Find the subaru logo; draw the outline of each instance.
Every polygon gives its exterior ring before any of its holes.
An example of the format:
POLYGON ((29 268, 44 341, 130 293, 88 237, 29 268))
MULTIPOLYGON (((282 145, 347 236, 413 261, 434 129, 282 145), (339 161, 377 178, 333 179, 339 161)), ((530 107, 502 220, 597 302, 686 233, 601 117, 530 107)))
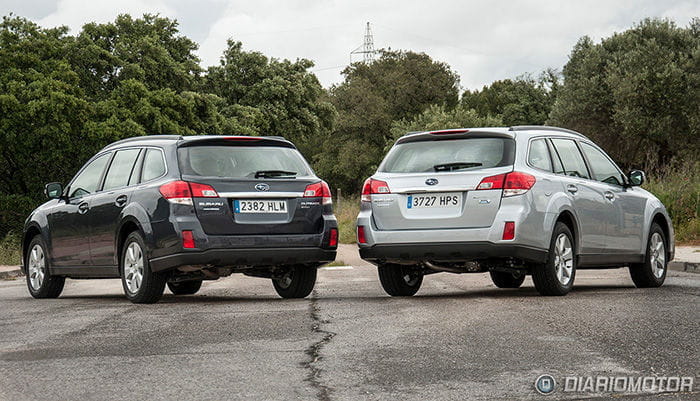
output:
POLYGON ((271 188, 270 187, 268 184, 264 183, 259 183, 255 185, 255 189, 258 191, 267 191, 271 188))
POLYGON ((434 185, 438 184, 439 181, 437 179, 433 178, 429 178, 424 182, 428 185, 434 185))
POLYGON ((545 374, 538 377, 535 382, 535 387, 537 391, 541 394, 546 395, 551 393, 555 390, 556 382, 554 378, 551 375, 545 374))

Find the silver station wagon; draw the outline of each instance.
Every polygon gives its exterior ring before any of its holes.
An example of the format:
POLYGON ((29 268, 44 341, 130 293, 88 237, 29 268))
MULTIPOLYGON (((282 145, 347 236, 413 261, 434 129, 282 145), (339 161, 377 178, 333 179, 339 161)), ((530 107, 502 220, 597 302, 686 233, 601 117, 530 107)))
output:
POLYGON ((584 135, 570 130, 545 126, 519 126, 506 128, 474 128, 412 133, 398 139, 377 170, 364 184, 360 211, 357 221, 357 236, 361 257, 377 266, 382 287, 392 296, 412 296, 420 288, 424 275, 439 272, 463 273, 488 271, 495 285, 501 288, 518 288, 529 274, 541 295, 565 295, 572 289, 577 269, 592 268, 628 267, 636 287, 658 287, 664 282, 668 263, 674 256, 674 232, 666 208, 657 198, 640 187, 646 177, 637 169, 625 175, 606 153, 584 135))

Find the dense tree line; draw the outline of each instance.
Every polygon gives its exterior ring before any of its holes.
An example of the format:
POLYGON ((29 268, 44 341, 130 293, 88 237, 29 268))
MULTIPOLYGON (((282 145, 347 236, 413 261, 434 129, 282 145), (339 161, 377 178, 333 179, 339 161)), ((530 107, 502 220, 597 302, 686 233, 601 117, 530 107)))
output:
POLYGON ((374 171, 388 146, 399 136, 408 131, 473 126, 496 126, 546 123, 576 129, 592 137, 625 166, 646 167, 697 159, 700 147, 700 22, 697 18, 685 29, 667 20, 646 20, 597 44, 585 36, 576 44, 561 75, 550 69, 535 78, 530 75, 496 81, 480 90, 460 92, 459 77, 448 65, 411 51, 385 51, 371 64, 355 63, 343 70, 344 81, 325 91, 310 70, 314 63, 301 58, 295 61, 272 59, 259 52, 245 51, 242 43, 230 39, 218 65, 202 68, 196 55, 197 44, 179 33, 177 21, 149 14, 137 19, 123 14, 108 24, 87 24, 73 37, 65 27, 45 29, 26 19, 10 15, 0 22, 0 236, 20 228, 25 215, 42 200, 43 184, 50 181, 68 181, 85 160, 109 142, 131 136, 157 134, 205 134, 282 135, 296 143, 321 177, 347 193, 357 192, 363 180, 374 171))

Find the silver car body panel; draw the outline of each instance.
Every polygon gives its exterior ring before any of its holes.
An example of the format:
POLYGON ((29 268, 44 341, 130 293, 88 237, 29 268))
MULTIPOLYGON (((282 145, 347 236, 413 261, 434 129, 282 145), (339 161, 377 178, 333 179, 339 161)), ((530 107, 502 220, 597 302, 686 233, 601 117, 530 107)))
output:
MULTIPOLYGON (((599 149, 592 141, 580 134, 548 127, 527 127, 526 131, 504 128, 472 129, 465 135, 490 135, 515 139, 515 156, 513 165, 464 171, 417 173, 391 173, 377 172, 371 178, 387 182, 391 194, 371 194, 371 202, 363 202, 357 221, 357 226, 363 226, 366 243, 359 244, 361 251, 378 245, 445 244, 485 243, 496 245, 513 245, 548 251, 554 225, 562 214, 569 214, 573 220, 577 254, 594 263, 601 255, 629 255, 630 260, 637 260, 645 253, 649 230, 655 215, 663 216, 669 236, 669 257, 673 259, 675 242, 671 220, 663 204, 654 196, 642 188, 616 185, 589 179, 558 174, 530 166, 527 162, 530 141, 541 138, 564 138, 587 143, 599 149), (512 171, 524 172, 535 177, 536 181, 532 188, 523 195, 503 197, 500 189, 474 191, 482 178, 512 171), (412 194, 453 193, 462 197, 461 209, 425 209, 420 212, 407 209, 407 197, 412 194), (505 222, 515 222, 516 234, 514 240, 502 240, 505 222), (435 179, 438 184, 426 185, 428 179, 435 179)), ((429 135, 429 132, 404 136, 393 147, 399 146, 403 139, 429 135)))

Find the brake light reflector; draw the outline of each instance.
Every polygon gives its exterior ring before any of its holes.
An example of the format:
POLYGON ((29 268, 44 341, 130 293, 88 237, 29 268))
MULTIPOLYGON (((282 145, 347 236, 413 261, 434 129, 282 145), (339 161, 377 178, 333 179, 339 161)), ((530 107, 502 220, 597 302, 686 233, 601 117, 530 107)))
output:
POLYGON ((503 196, 505 197, 524 194, 535 184, 536 178, 532 175, 520 172, 512 172, 507 174, 505 179, 503 196))
POLYGON ((328 245, 331 247, 336 247, 338 243, 338 230, 335 228, 331 228, 329 234, 329 241, 328 245))
POLYGON ((332 204, 332 197, 330 189, 328 185, 324 180, 319 182, 307 185, 305 189, 303 197, 307 198, 314 197, 322 197, 322 205, 328 205, 332 204))
POLYGON ((453 129, 451 130, 445 130, 428 132, 432 135, 438 135, 457 134, 466 133, 470 131, 467 129, 453 129))
POLYGON ((189 184, 191 189, 192 197, 217 197, 219 196, 215 189, 208 185, 190 182, 189 184))
POLYGON ((501 189, 503 188, 503 184, 506 174, 501 174, 497 175, 483 178, 476 188, 476 190, 482 190, 501 189))
POLYGON ((505 222, 504 228, 502 236, 502 240, 513 240, 515 236, 515 224, 516 223, 508 221, 510 222, 505 222))
POLYGON ((480 190, 503 189, 503 197, 525 194, 536 182, 536 178, 530 174, 519 172, 509 172, 511 173, 497 175, 483 178, 476 188, 476 190, 480 190))
POLYGON ((183 248, 186 248, 191 249, 195 248, 195 244, 193 234, 193 232, 189 230, 183 230, 182 233, 182 244, 183 248))
POLYGON ((365 227, 363 226, 357 226, 357 237, 358 243, 364 244, 368 243, 367 242, 365 234, 365 227))
POLYGON ((361 201, 367 202, 371 202, 371 194, 387 194, 391 193, 387 183, 384 181, 368 178, 365 182, 363 186, 362 192, 361 201))
POLYGON ((163 185, 159 187, 159 191, 163 197, 170 202, 173 203, 188 205, 193 205, 192 196, 189 184, 184 181, 173 181, 163 185))

